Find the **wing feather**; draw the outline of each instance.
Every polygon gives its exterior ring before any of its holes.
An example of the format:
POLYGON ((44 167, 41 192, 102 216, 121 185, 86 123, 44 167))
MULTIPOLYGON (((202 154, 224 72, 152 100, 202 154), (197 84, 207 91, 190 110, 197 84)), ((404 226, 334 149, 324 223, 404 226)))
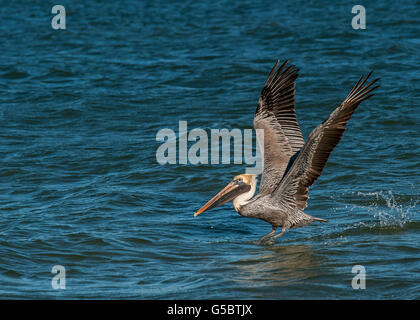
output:
POLYGON ((365 84, 372 72, 370 72, 366 78, 361 77, 340 106, 336 108, 326 120, 316 128, 312 132, 284 179, 278 184, 272 194, 273 197, 277 197, 286 207, 302 210, 307 206, 308 194, 309 188, 321 174, 331 152, 339 142, 346 128, 346 124, 359 104, 373 95, 371 92, 380 86, 373 86, 379 79, 372 81, 366 85, 365 84))
POLYGON ((298 124, 295 109, 295 81, 298 75, 297 70, 293 65, 286 68, 288 61, 285 61, 280 67, 277 60, 267 79, 258 102, 258 106, 254 118, 254 129, 264 129, 264 143, 259 137, 260 149, 261 148, 264 167, 260 187, 260 193, 265 192, 271 192, 283 176, 291 157, 302 148, 304 141, 300 128, 298 124))

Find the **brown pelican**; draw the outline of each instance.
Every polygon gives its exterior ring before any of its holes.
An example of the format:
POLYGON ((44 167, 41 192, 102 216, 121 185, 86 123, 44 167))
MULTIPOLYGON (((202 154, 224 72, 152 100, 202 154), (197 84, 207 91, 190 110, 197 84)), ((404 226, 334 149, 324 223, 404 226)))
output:
POLYGON ((364 78, 363 74, 343 102, 332 112, 328 118, 314 129, 305 143, 298 123, 295 110, 295 81, 298 75, 297 70, 293 65, 286 68, 288 60, 278 67, 279 61, 277 61, 270 73, 261 93, 254 118, 254 129, 263 129, 264 135, 262 149, 263 169, 259 193, 255 196, 257 181, 256 176, 252 174, 242 174, 237 176, 223 189, 193 215, 196 216, 203 212, 232 201, 235 209, 241 216, 258 218, 272 224, 272 231, 259 240, 259 244, 274 240, 282 235, 289 229, 307 225, 315 221, 328 222, 327 220, 311 216, 303 212, 307 205, 308 195, 308 189, 321 174, 331 152, 340 140, 346 128, 346 124, 360 103, 372 96, 371 92, 379 86, 372 86, 378 79, 365 84, 372 72, 364 78), (281 227, 281 232, 275 236, 276 229, 281 227))

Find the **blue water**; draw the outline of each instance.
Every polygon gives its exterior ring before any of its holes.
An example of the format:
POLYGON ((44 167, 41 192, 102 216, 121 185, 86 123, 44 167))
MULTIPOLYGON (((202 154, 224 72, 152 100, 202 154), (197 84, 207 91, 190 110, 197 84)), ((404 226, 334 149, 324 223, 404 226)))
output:
POLYGON ((332 3, 328 1, 227 1, 112 1, 66 1, 66 30, 54 30, 51 26, 53 4, 45 1, 1 1, 0 20, 0 298, 71 299, 81 298, 156 299, 420 299, 419 136, 419 70, 420 34, 418 1, 371 1, 366 4, 366 30, 354 30, 351 26, 353 3, 332 3), (157 164, 157 132, 164 127, 178 131, 178 120, 188 121, 188 129, 250 128, 260 91, 276 59, 288 59, 300 69, 296 90, 296 110, 305 138, 344 98, 359 76, 373 70, 381 85, 374 97, 362 103, 352 118, 341 142, 333 152, 323 173, 311 189, 307 213, 330 220, 329 224, 314 224, 288 232, 273 245, 258 247, 254 241, 272 229, 266 222, 240 217, 228 204, 194 218, 192 214, 236 175, 244 172, 246 165, 224 164, 157 164), (352 289, 352 267, 360 264, 366 269, 366 289, 352 289), (53 265, 62 265, 66 271, 65 289, 52 289, 53 265))

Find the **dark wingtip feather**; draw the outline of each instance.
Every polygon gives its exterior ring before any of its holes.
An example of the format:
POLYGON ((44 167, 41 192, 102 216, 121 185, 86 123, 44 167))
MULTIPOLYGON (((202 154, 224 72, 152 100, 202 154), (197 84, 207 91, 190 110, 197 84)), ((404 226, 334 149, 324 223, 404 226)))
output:
POLYGON ((269 86, 270 86, 273 81, 276 77, 282 70, 289 62, 289 60, 287 60, 280 65, 280 67, 278 67, 280 60, 277 60, 274 66, 270 72, 265 83, 264 87, 269 86))

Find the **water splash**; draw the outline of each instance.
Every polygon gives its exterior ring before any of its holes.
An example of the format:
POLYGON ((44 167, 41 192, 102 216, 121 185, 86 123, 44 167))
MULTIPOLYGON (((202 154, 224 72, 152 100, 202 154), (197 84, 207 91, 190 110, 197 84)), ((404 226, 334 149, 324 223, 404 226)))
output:
POLYGON ((416 212, 417 212, 417 205, 419 202, 419 198, 415 196, 401 197, 395 196, 392 190, 387 191, 369 192, 370 193, 358 192, 357 195, 367 197, 374 197, 374 199, 368 207, 369 212, 373 213, 373 217, 379 221, 379 227, 390 227, 395 226, 402 227, 413 220, 416 212))

